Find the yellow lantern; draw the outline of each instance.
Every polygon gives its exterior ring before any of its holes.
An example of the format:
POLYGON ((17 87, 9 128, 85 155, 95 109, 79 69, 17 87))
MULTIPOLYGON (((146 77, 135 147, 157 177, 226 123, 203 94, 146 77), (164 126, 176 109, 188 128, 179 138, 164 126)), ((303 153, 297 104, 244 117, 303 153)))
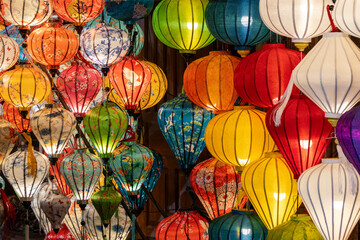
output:
POLYGON ((269 230, 289 220, 292 215, 295 214, 301 203, 301 199, 297 194, 297 184, 292 172, 281 154, 276 152, 265 153, 265 157, 249 164, 242 173, 241 182, 246 194, 262 221, 269 230))
POLYGON ((266 152, 274 151, 276 148, 274 141, 269 134, 265 124, 265 119, 266 113, 255 109, 255 106, 241 106, 233 108, 234 110, 216 116, 208 123, 205 133, 205 139, 206 145, 210 153, 216 158, 226 163, 240 168, 240 170, 247 164, 264 156, 266 152))

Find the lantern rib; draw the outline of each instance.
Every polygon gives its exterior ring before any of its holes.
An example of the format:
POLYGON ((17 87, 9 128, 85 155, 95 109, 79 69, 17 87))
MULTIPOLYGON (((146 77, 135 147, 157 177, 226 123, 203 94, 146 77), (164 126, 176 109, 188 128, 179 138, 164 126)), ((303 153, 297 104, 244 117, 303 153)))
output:
MULTIPOLYGON (((5 59, 5 54, 6 56, 5 52, 7 51, 0 51, 1 55, 1 61, 0 66, 3 66, 5 59)), ((3 38, 1 36, 0 38, 1 44, 4 48, 6 45, 3 38)), ((13 47, 15 47, 14 44, 13 47)))
MULTIPOLYGON (((180 1, 178 0, 177 3, 177 19, 179 19, 175 22, 179 24, 178 25, 179 35, 184 49, 188 49, 188 45, 187 47, 185 43, 184 44, 184 39, 181 27, 181 23, 180 14, 178 14, 180 11, 180 1)), ((170 29, 169 27, 169 31, 170 35, 172 35, 170 29)), ((192 0, 187 0, 191 3, 192 0)), ((192 21, 192 28, 194 23, 192 21)), ((170 2, 169 0, 169 4, 170 6, 170 2)), ((191 47, 190 45, 189 48, 191 47)), ((191 10, 192 12, 192 9, 191 10)))
MULTIPOLYGON (((300 135, 299 130, 299 121, 298 117, 296 117, 295 122, 296 130, 297 144, 297 148, 299 149, 300 161, 299 165, 296 167, 297 164, 295 163, 294 169, 295 171, 297 176, 300 176, 300 173, 301 173, 307 168, 309 161, 308 156, 307 154, 306 166, 304 170, 303 164, 304 166, 303 157, 301 143, 300 135), (297 168, 298 167, 300 168, 300 172, 299 171, 297 168)), ((304 144, 307 144, 307 151, 309 151, 310 147, 309 144, 310 146, 311 137, 309 137, 308 143, 305 142, 304 144)), ((309 135, 311 135, 311 115, 310 113, 308 121, 310 122, 309 131, 309 135)), ((299 106, 300 102, 297 102, 296 107, 296 113, 300 112, 299 111, 299 106)), ((290 162, 292 166, 292 162, 294 161, 295 162, 294 158, 292 158, 293 161, 288 161, 287 162, 290 166, 289 162, 290 162)), ((310 112, 309 110, 308 108, 308 112, 310 112)), ((305 115, 306 114, 302 115, 305 116, 305 115)), ((305 121, 302 122, 305 122, 306 120, 305 121)))
MULTIPOLYGON (((41 47, 41 51, 38 51, 38 47, 35 47, 36 51, 36 55, 40 57, 40 59, 38 59, 46 63, 47 63, 47 58, 46 60, 44 45, 45 45, 43 39, 44 41, 44 37, 45 31, 43 31, 41 32, 36 30, 34 32, 34 38, 37 37, 37 40, 41 41, 40 45, 41 47)), ((29 52, 30 55, 31 49, 33 49, 33 42, 35 43, 35 41, 30 41, 29 42, 29 38, 27 41, 29 52)), ((35 56, 35 53, 34 54, 35 56)))
MULTIPOLYGON (((268 67, 265 76, 265 83, 266 87, 265 88, 267 93, 267 97, 270 104, 271 102, 271 105, 274 105, 274 103, 271 97, 270 91, 269 84, 268 67)), ((273 68, 276 68, 278 74, 278 79, 282 78, 281 77, 281 74, 280 67, 277 63, 279 63, 279 55, 278 57, 279 51, 278 53, 277 49, 273 49, 275 50, 271 50, 276 57, 276 65, 277 66, 273 68)), ((271 61, 270 60, 270 54, 265 55, 266 59, 266 65, 269 66, 271 61)), ((264 102, 260 99, 262 98, 258 92, 259 91, 256 91, 259 98, 260 102, 264 102)), ((254 86, 257 86, 256 81, 256 77, 254 80, 254 86)), ((278 85, 280 85, 278 90, 279 90, 280 93, 281 84, 278 85)), ((281 95, 279 93, 278 98, 279 100, 281 95)), ((256 62, 257 62, 260 56, 259 56, 256 62)), ((256 75, 256 71, 255 69, 255 73, 256 75)), ((259 88, 255 88, 256 90, 259 88)), ((275 66, 275 63, 274 64, 275 66)))
MULTIPOLYGON (((190 160, 191 156, 191 151, 193 145, 194 146, 194 150, 196 147, 196 145, 194 145, 193 144, 194 126, 195 126, 194 121, 195 123, 195 114, 197 114, 193 111, 191 112, 192 116, 191 120, 190 122, 192 131, 191 132, 189 144, 189 149, 190 149, 187 153, 185 164, 186 164, 186 169, 188 169, 192 167, 191 165, 192 165, 190 160)), ((183 143, 184 149, 186 149, 185 142, 185 135, 183 131, 182 133, 183 139, 183 143)), ((184 123, 184 118, 182 113, 182 126, 184 123)), ((193 108, 194 108, 193 103, 191 103, 192 107, 193 108)), ((185 151, 184 154, 186 154, 185 151)))
MULTIPOLYGON (((224 158, 231 164, 232 164, 228 157, 227 158, 226 152, 224 146, 225 140, 224 142, 225 134, 225 127, 222 128, 221 141, 221 151, 223 157, 217 159, 224 159, 224 158)), ((228 116, 227 115, 224 123, 223 126, 226 126, 230 118, 236 114, 237 113, 233 112, 228 116)), ((212 148, 214 149, 214 153, 217 155, 214 144, 214 141, 212 141, 212 148)), ((242 113, 243 113, 243 110, 241 110, 241 111, 238 115, 239 118, 242 113)), ((219 120, 226 116, 222 116, 217 119, 219 120)), ((213 128, 214 130, 216 123, 219 121, 216 121, 213 128)), ((213 136, 213 134, 210 135, 213 136)), ((235 146, 234 146, 235 148, 237 147, 235 146)), ((235 131, 236 133, 236 128, 235 131)))
MULTIPOLYGON (((186 169, 187 167, 188 169, 188 164, 187 164, 188 162, 186 157, 187 157, 184 150, 186 149, 185 142, 185 138, 184 129, 185 128, 181 127, 181 135, 180 139, 182 138, 181 146, 183 151, 183 163, 186 169)), ((181 113, 181 126, 184 126, 184 114, 182 110, 181 113)), ((182 102, 182 106, 181 108, 183 109, 185 105, 185 102, 182 102)), ((175 124, 174 126, 174 132, 175 130, 175 124)), ((192 130, 191 135, 193 132, 192 130)), ((192 106, 192 103, 191 104, 192 106)))
MULTIPOLYGON (((215 194, 216 210, 217 214, 215 215, 213 208, 211 206, 210 208, 212 212, 212 216, 208 216, 211 217, 212 219, 215 218, 215 216, 219 216, 222 214, 219 211, 219 203, 217 195, 218 196, 216 185, 216 183, 214 177, 216 175, 215 173, 218 168, 217 165, 213 170, 213 179, 212 184, 213 186, 213 190, 215 194)), ((226 198, 225 200, 225 210, 226 208, 226 198)), ((212 202, 209 198, 209 203, 211 203, 212 202)), ((226 184, 227 182, 227 177, 225 182, 226 184)), ((216 162, 215 164, 216 166, 218 162, 216 162)), ((227 193, 227 191, 224 192, 227 193)))
MULTIPOLYGON (((201 40, 203 36, 205 25, 206 27, 206 20, 204 16, 202 19, 202 21, 200 35, 198 38, 197 42, 194 47, 189 48, 192 49, 198 49, 203 47, 204 45, 205 44, 201 44, 201 40)), ((202 12, 203 15, 205 15, 206 7, 204 7, 204 4, 202 0, 200 0, 202 12)), ((192 15, 194 19, 193 3, 192 5, 191 3, 192 11, 192 15)), ((193 31, 192 32, 192 40, 190 46, 192 46, 193 39, 194 33, 194 31, 193 31)), ((208 41, 209 37, 208 37, 205 42, 206 43, 208 41)), ((193 27, 193 30, 195 29, 195 27, 193 27)), ((192 4, 192 0, 191 1, 192 4)), ((210 37, 210 34, 209 35, 210 37)))
MULTIPOLYGON (((339 167, 338 172, 337 174, 341 176, 341 172, 343 173, 345 178, 344 185, 345 186, 342 186, 344 192, 343 193, 343 203, 346 203, 347 189, 347 177, 343 166, 340 163, 339 167)), ((343 226, 344 208, 342 208, 341 213, 340 230, 338 234, 339 234, 338 239, 341 239, 343 234, 347 232, 345 231, 342 233, 343 226)), ((350 220, 351 218, 351 216, 354 210, 354 205, 352 208, 351 214, 349 217, 350 220)), ((334 220, 335 222, 334 216, 332 219, 332 223, 333 227, 335 225, 334 220)), ((348 228, 348 224, 346 224, 346 226, 345 230, 347 229, 348 228)), ((346 236, 344 235, 344 238, 347 239, 346 236)))

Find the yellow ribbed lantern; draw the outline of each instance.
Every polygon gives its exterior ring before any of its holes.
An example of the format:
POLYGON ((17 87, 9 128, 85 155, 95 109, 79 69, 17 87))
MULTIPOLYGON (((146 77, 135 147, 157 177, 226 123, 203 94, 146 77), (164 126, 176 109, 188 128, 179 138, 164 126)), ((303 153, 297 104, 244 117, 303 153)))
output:
POLYGON ((260 159, 266 152, 270 152, 276 149, 275 143, 269 134, 265 124, 265 119, 266 113, 255 109, 255 106, 236 106, 234 110, 217 115, 208 123, 205 133, 205 139, 206 145, 210 153, 216 158, 226 163, 240 168, 240 170, 246 165, 251 162, 260 159))
POLYGON ((251 163, 243 169, 241 178, 241 182, 246 194, 262 221, 269 230, 289 220, 292 215, 295 214, 301 203, 301 199, 297 194, 297 183, 292 172, 286 163, 285 160, 281 154, 276 152, 265 153, 265 157, 251 163))

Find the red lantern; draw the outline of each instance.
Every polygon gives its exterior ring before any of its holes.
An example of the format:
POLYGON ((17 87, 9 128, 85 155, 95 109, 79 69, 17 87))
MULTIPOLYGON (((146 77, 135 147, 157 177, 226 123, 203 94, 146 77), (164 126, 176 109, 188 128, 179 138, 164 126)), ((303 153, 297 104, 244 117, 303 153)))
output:
POLYGON ((156 240, 209 240, 208 234, 208 230, 209 224, 206 219, 201 216, 198 212, 194 211, 179 211, 174 214, 162 220, 157 227, 156 232, 156 240))
MULTIPOLYGON (((262 50, 257 51, 254 53, 249 55, 242 60, 235 70, 235 88, 240 97, 251 104, 260 107, 268 108, 277 104, 284 93, 290 80, 292 71, 301 60, 301 53, 294 50, 286 49, 284 44, 265 44, 262 50)), ((294 88, 293 93, 299 93, 298 89, 294 88)))
POLYGON ((270 108, 266 116, 266 123, 268 130, 293 173, 295 180, 307 169, 319 163, 325 152, 330 141, 325 141, 332 131, 332 127, 325 117, 324 113, 320 108, 304 95, 292 95, 282 114, 280 126, 276 126, 274 122, 274 108, 270 108))
POLYGON ((61 175, 60 170, 60 165, 62 161, 65 156, 70 155, 68 154, 64 155, 62 155, 55 164, 55 165, 50 164, 49 172, 49 176, 50 175, 54 176, 55 180, 56 180, 57 186, 62 193, 63 195, 67 196, 71 194, 72 192, 68 185, 67 184, 63 176, 61 175))
POLYGON ((237 94, 234 87, 234 71, 240 62, 240 58, 232 56, 227 51, 212 51, 209 56, 199 59, 193 62, 186 68, 183 79, 184 85, 184 89, 187 95, 192 102, 201 107, 212 111, 216 114, 225 111, 232 110, 235 102, 237 98, 237 94))
POLYGON ((30 126, 30 122, 28 118, 26 119, 22 118, 19 109, 14 106, 13 105, 6 102, 3 103, 4 114, 3 116, 5 120, 6 120, 15 125, 19 133, 29 133, 32 131, 30 126))
MULTIPOLYGON (((224 214, 229 213, 236 204, 238 194, 242 189, 240 182, 241 178, 234 167, 226 164, 220 161, 215 158, 211 158, 196 165, 191 172, 190 179, 193 189, 202 203, 210 218, 213 219, 224 214)), ((241 209, 243 206, 240 206, 241 209)))
POLYGON ((75 240, 75 239, 71 234, 69 230, 65 224, 63 224, 62 227, 57 234, 53 231, 53 230, 46 235, 45 240, 75 240))

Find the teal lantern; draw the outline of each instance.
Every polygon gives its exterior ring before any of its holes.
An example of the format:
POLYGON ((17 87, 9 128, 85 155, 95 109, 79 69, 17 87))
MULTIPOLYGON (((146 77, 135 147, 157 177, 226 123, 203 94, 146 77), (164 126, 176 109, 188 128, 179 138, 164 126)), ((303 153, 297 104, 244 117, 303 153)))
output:
POLYGON ((154 6, 154 0, 105 0, 105 8, 110 16, 118 20, 120 20, 126 22, 126 24, 131 24, 138 20, 142 19, 148 15, 149 15, 152 10, 154 6))
POLYGON ((211 240, 219 240, 217 239, 226 240, 265 240, 268 232, 267 228, 265 226, 260 219, 255 213, 254 211, 248 211, 243 209, 241 210, 232 210, 232 212, 221 216, 216 218, 210 223, 209 230, 209 236, 211 240))

